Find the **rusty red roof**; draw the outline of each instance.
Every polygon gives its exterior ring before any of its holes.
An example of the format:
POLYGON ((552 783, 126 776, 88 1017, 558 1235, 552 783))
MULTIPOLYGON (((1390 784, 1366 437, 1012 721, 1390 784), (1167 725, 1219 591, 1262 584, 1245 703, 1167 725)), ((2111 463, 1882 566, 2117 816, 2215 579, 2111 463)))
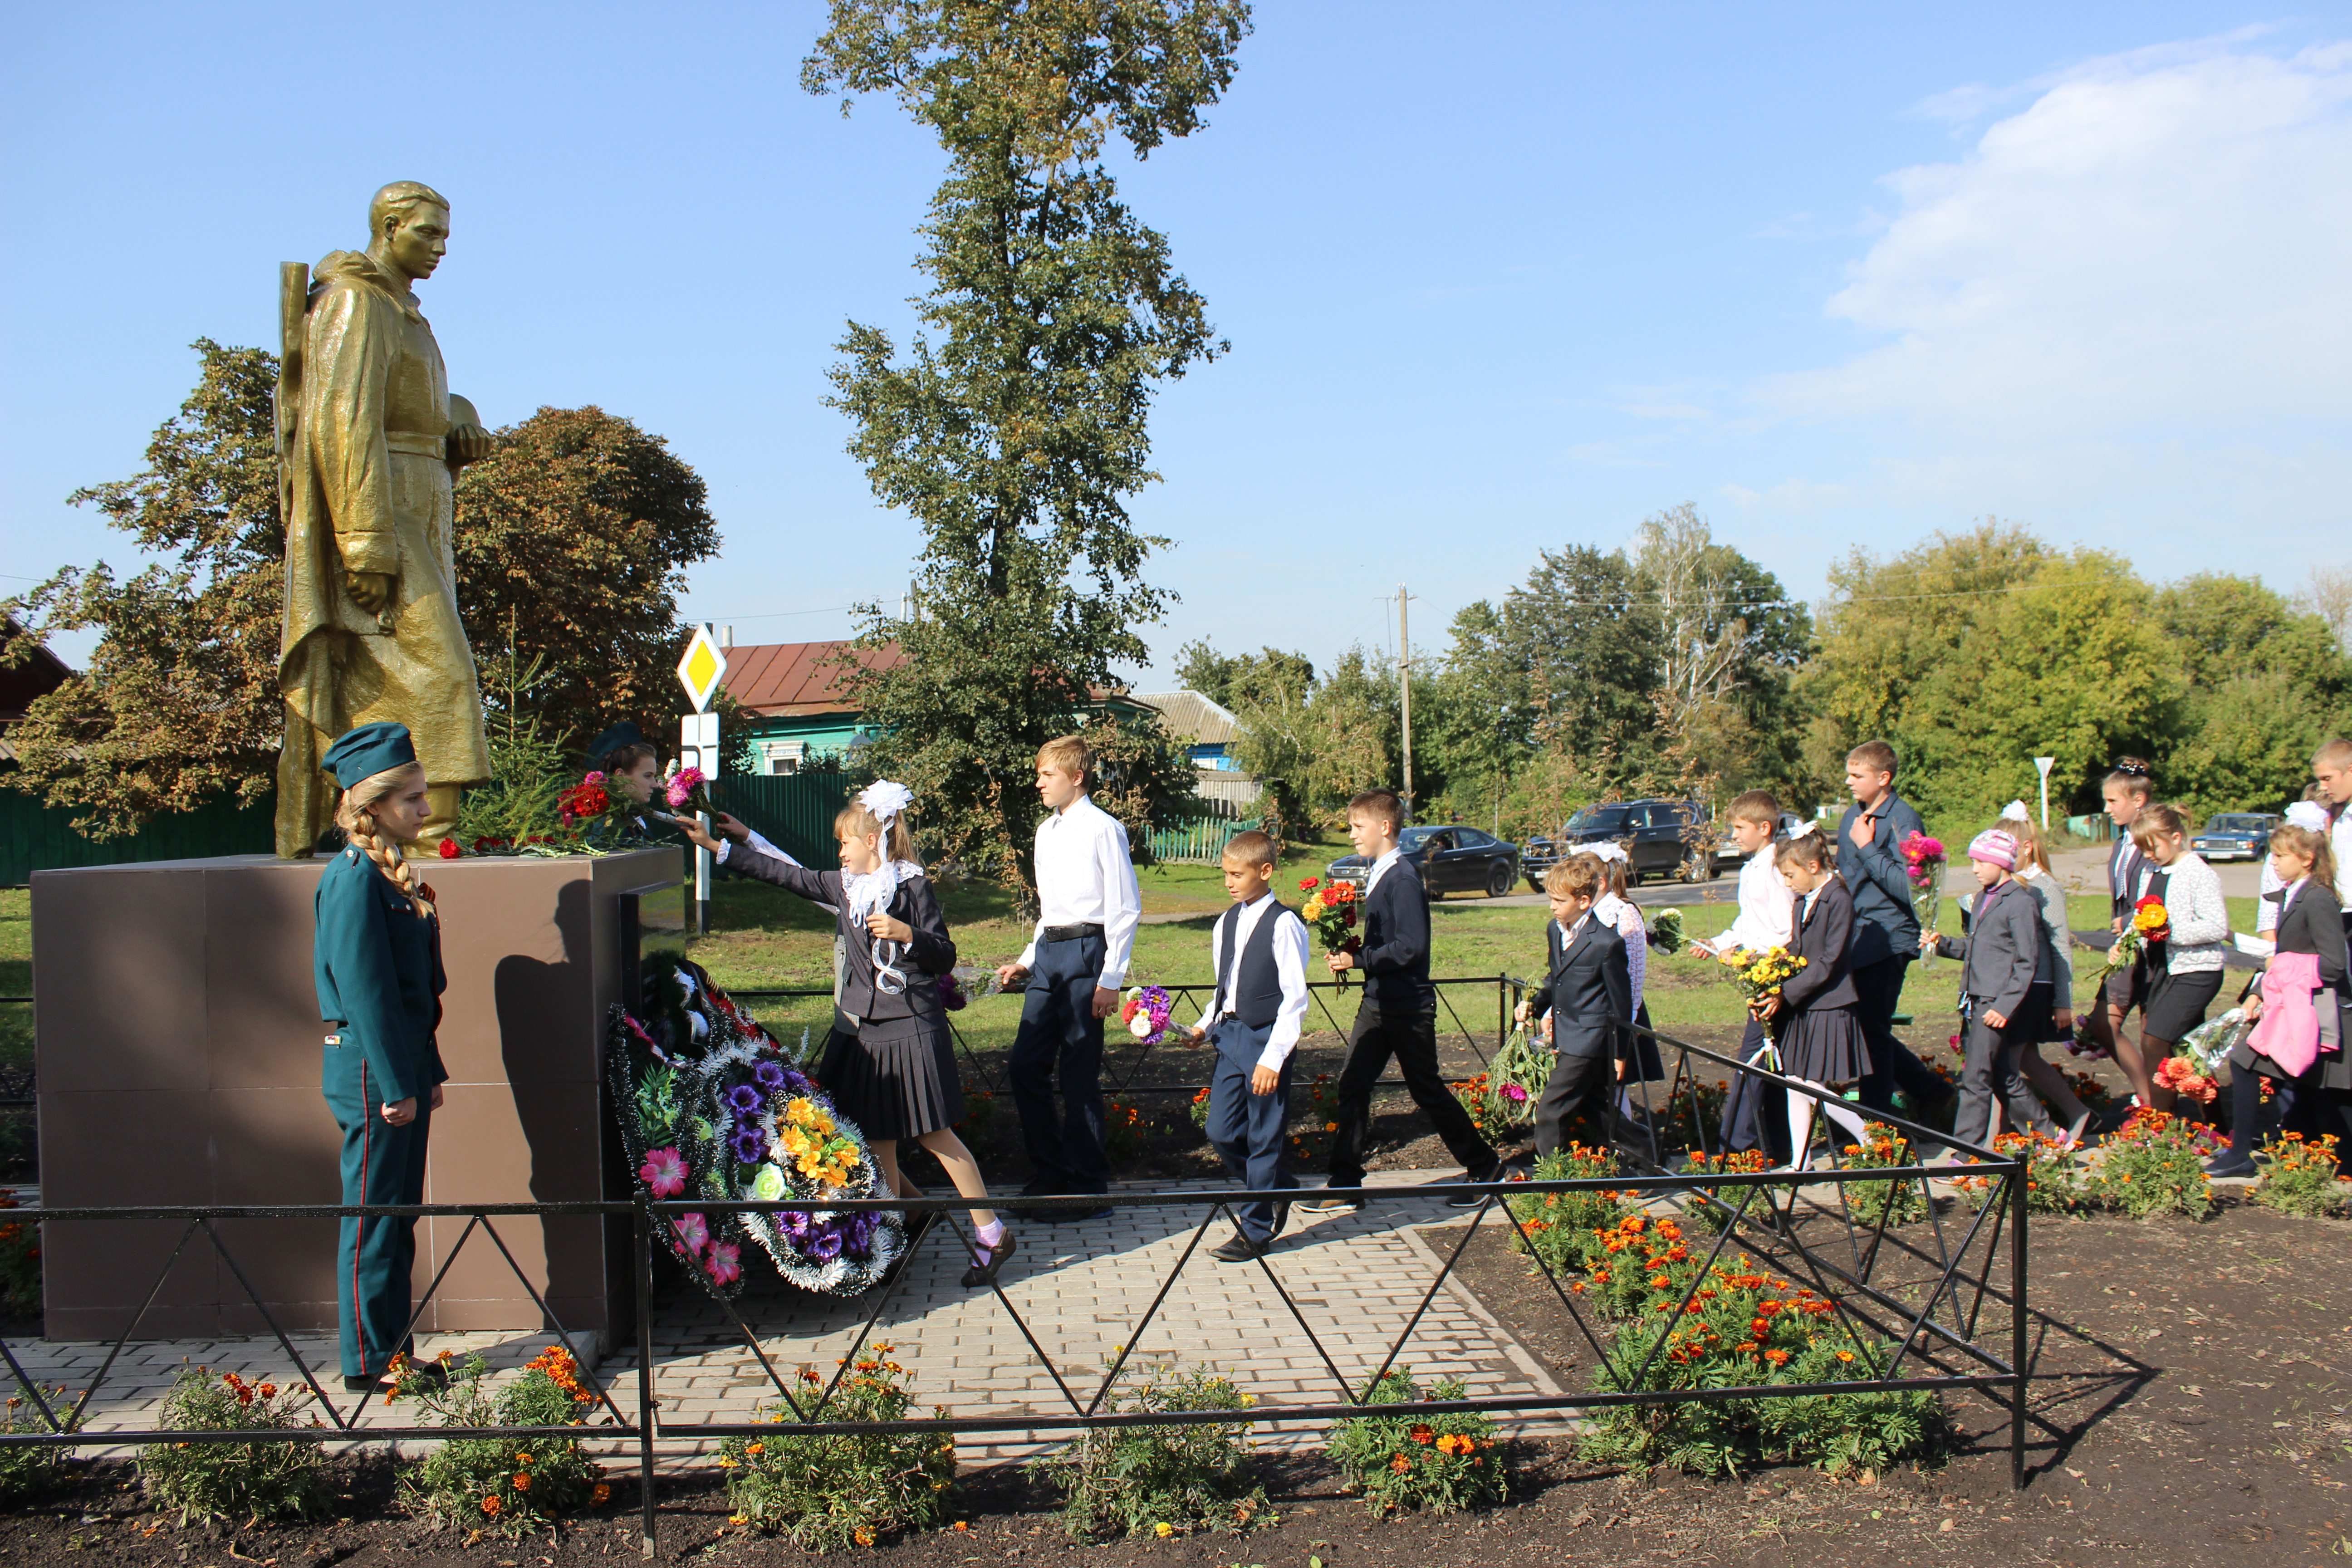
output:
MULTIPOLYGON (((727 650, 728 669, 721 685, 742 707, 761 717, 786 717, 856 712, 859 705, 848 700, 840 688, 845 672, 837 661, 848 642, 833 640, 769 645, 739 645, 727 650)), ((856 652, 858 662, 867 668, 894 667, 904 660, 898 645, 894 642, 856 652)))

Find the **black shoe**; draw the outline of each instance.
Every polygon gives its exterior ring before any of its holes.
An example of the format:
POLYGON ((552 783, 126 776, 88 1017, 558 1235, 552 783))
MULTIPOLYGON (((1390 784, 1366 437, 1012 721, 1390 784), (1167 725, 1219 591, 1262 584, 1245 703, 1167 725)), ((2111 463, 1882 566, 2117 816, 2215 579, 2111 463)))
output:
MULTIPOLYGON (((1068 1201, 1059 1204, 1040 1205, 1028 1212, 1033 1219, 1051 1224, 1076 1223, 1108 1217, 1115 1212, 1108 1205, 1086 1209, 1076 1201, 1068 1201)), ((1064 1194, 1059 1195, 1067 1200, 1078 1200, 1101 1197, 1096 1194, 1064 1194)))
MULTIPOLYGON (((1488 1200, 1485 1194, 1462 1194, 1446 1198, 1445 1204, 1449 1208, 1459 1209, 1475 1208, 1488 1200)), ((1502 1181, 1504 1173, 1499 1162, 1487 1173, 1481 1175, 1472 1175, 1465 1172, 1462 1179, 1462 1184, 1483 1184, 1502 1181)))
POLYGON ((1275 1204, 1271 1224, 1270 1237, 1278 1237, 1286 1229, 1292 1206, 1288 1201, 1275 1204))
POLYGON ((1265 1255, 1269 1247, 1251 1241, 1245 1235, 1237 1230, 1228 1240, 1211 1250, 1209 1256, 1221 1263, 1236 1264, 1253 1260, 1265 1255))
POLYGON ((1308 1214, 1332 1214, 1360 1210, 1364 1205, 1358 1188, 1339 1186, 1321 1188, 1320 1195, 1297 1201, 1297 1207, 1308 1214))
POLYGON ((2259 1168, 2249 1155, 2232 1149, 2219 1152, 2205 1162, 2202 1168, 2207 1176, 2224 1178, 2252 1178, 2260 1174, 2259 1168))
POLYGON ((1015 1235, 1007 1227, 995 1245, 989 1249, 986 1260, 982 1262, 976 1258, 961 1277, 961 1283, 967 1289, 992 1283, 1005 1260, 1013 1255, 1017 1246, 1015 1235))

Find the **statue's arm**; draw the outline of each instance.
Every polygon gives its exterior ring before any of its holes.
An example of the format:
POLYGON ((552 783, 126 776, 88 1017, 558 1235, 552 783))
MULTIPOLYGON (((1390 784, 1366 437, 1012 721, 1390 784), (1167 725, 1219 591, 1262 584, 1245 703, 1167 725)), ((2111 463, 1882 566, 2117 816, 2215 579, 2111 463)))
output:
POLYGON ((473 405, 467 398, 452 394, 448 398, 451 426, 446 440, 446 460, 453 471, 466 465, 490 457, 492 449, 492 440, 473 405))
POLYGON ((304 422, 318 484, 326 500, 344 571, 351 574, 397 576, 401 566, 384 429, 386 390, 394 346, 384 323, 375 321, 363 289, 331 288, 312 306, 309 326, 304 422))

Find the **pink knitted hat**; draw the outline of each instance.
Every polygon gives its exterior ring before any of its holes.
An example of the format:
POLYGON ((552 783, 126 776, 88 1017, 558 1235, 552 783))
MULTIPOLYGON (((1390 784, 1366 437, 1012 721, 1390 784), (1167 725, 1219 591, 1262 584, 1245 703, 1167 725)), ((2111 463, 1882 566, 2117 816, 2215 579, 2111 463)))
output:
POLYGON ((2018 842, 2010 833, 1999 828, 1990 828, 1978 835, 1970 843, 1967 851, 1968 858, 1994 864, 2007 869, 2015 869, 2018 852, 2018 842))

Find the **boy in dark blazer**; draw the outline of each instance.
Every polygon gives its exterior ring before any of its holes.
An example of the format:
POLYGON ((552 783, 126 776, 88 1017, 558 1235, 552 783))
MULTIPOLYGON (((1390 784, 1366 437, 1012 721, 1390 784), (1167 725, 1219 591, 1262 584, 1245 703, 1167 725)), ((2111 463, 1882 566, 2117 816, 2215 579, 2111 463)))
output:
POLYGON ((1553 920, 1547 929, 1549 955, 1546 982, 1520 1004, 1521 1022, 1540 1018, 1544 1036, 1557 1054, 1555 1067, 1536 1108, 1536 1145, 1539 1153, 1554 1152, 1566 1145, 1565 1127, 1580 1108, 1591 1103, 1607 1129, 1613 1110, 1617 1083, 1625 1074, 1622 1024, 1633 1016, 1630 964, 1622 937, 1612 925, 1591 916, 1601 885, 1601 868, 1591 857, 1579 857, 1554 864, 1545 878, 1553 920))
MULTIPOLYGON (((1373 1086, 1393 1056, 1412 1099, 1433 1122, 1453 1158, 1464 1164, 1466 1182, 1486 1183, 1500 1177, 1501 1163, 1440 1074, 1435 1040, 1435 992, 1430 981, 1430 930, 1426 891, 1417 871, 1398 849, 1403 805, 1393 792, 1374 789, 1356 795, 1349 807, 1349 832, 1357 852, 1373 863, 1363 897, 1363 940, 1359 953, 1332 953, 1326 962, 1335 975, 1360 968, 1365 975, 1364 989, 1339 1087, 1338 1125, 1325 1194, 1298 1206, 1322 1214, 1360 1207, 1373 1086)), ((1451 1199, 1453 1206, 1474 1206, 1480 1199, 1451 1199)))

